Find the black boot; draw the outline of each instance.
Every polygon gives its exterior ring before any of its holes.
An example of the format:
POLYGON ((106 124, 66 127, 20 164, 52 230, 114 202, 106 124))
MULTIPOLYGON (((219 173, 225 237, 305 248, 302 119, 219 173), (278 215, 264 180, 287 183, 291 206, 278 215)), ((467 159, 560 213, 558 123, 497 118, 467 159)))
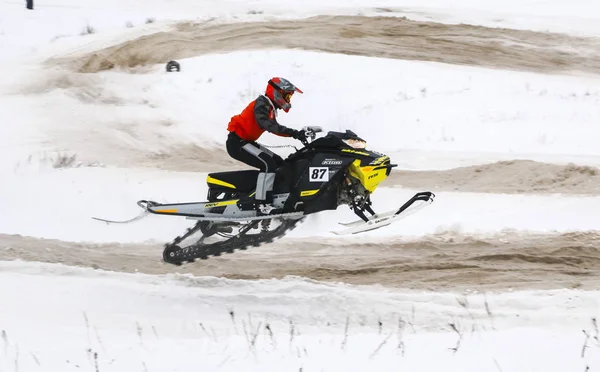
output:
POLYGON ((257 201, 254 198, 247 195, 245 195, 240 198, 236 204, 240 210, 254 210, 258 207, 256 205, 257 201))
POLYGON ((272 191, 268 191, 266 200, 255 200, 256 206, 257 215, 261 216, 262 215, 275 215, 283 213, 283 208, 279 207, 275 207, 273 204, 273 198, 272 191))
POLYGON ((272 214, 271 211, 280 211, 272 206, 273 198, 272 193, 270 190, 267 194, 267 198, 263 200, 259 199, 246 195, 240 198, 236 204, 242 210, 256 210, 258 215, 265 215, 272 214))

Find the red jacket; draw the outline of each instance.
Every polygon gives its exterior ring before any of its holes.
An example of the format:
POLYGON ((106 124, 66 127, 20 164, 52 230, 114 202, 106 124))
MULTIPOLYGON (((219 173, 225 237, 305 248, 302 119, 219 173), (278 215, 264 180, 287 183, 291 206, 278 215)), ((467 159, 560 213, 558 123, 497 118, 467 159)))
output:
POLYGON ((248 141, 255 141, 266 131, 280 136, 287 137, 292 136, 295 130, 279 124, 276 119, 277 114, 274 106, 270 100, 265 96, 262 95, 253 101, 239 114, 232 117, 228 125, 227 131, 234 132, 242 139, 248 141))

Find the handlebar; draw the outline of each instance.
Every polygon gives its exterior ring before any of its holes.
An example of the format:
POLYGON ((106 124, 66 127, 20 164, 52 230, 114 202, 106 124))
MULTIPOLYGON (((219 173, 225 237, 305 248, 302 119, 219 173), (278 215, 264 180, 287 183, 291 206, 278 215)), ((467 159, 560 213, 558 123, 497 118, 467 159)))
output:
MULTIPOLYGON (((304 133, 306 138, 310 138, 311 143, 316 137, 316 133, 322 132, 322 127, 318 126, 306 126, 301 129, 304 133)), ((302 142, 305 146, 308 145, 308 141, 302 141, 302 142)))

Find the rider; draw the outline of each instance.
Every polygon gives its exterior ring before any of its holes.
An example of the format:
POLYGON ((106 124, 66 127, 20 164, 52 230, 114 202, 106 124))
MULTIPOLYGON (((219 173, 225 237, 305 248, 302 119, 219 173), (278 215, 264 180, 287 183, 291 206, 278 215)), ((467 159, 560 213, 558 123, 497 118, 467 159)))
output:
POLYGON ((226 143, 227 151, 232 158, 257 168, 261 171, 258 176, 254 199, 262 204, 270 204, 273 199, 272 193, 275 179, 275 170, 283 164, 283 158, 255 142, 266 131, 282 137, 290 137, 305 142, 306 138, 304 132, 289 128, 278 123, 276 119, 278 109, 288 113, 291 107, 290 99, 295 92, 304 93, 285 78, 279 77, 273 77, 268 82, 265 93, 254 100, 238 115, 232 117, 227 127, 229 134, 226 143))

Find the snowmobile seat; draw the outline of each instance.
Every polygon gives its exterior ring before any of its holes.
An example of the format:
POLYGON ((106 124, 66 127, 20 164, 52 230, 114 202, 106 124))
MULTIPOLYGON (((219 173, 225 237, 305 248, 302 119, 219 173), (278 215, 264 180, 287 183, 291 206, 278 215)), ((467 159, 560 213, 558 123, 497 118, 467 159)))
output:
POLYGON ((258 170, 243 170, 239 171, 233 171, 209 173, 207 177, 207 183, 210 189, 221 189, 225 191, 233 191, 247 193, 251 192, 255 189, 259 172, 258 170))

